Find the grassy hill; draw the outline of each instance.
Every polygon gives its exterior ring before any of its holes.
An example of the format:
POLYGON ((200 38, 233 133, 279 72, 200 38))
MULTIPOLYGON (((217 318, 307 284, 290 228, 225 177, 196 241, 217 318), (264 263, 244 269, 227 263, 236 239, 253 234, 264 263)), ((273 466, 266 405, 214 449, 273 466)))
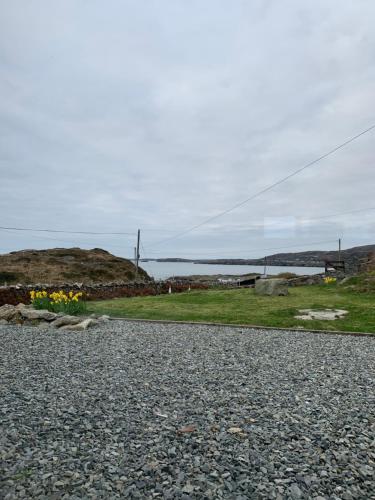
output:
MULTIPOLYGON (((97 248, 90 250, 85 250, 78 248, 56 248, 45 250, 23 250, 0 255, 0 285, 5 283, 10 284, 20 283, 25 284, 46 283, 50 284, 71 283, 77 282, 87 284, 131 281, 135 279, 135 266, 130 260, 115 256, 104 250, 97 248)), ((140 268, 138 274, 138 279, 143 280, 151 279, 144 270, 140 268)))

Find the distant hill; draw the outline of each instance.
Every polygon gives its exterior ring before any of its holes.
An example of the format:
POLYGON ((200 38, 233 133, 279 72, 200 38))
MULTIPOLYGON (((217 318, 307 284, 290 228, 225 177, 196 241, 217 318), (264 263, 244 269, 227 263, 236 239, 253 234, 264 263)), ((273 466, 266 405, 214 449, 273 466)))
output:
MULTIPOLYGON (((267 264, 277 266, 319 267, 324 267, 326 261, 333 261, 338 260, 338 251, 334 250, 330 251, 324 251, 317 250, 313 251, 309 251, 293 253, 280 253, 267 256, 267 264)), ((160 262, 177 262, 186 261, 203 264, 217 264, 240 265, 264 265, 264 257, 256 259, 200 259, 188 260, 177 258, 155 259, 160 262)), ((365 259, 373 252, 375 252, 375 244, 372 245, 360 246, 341 251, 341 257, 347 264, 349 268, 354 268, 358 266, 361 260, 365 259)))
MULTIPOLYGON (((104 250, 97 248, 90 250, 85 250, 78 248, 56 248, 45 250, 23 250, 0 255, 0 284, 14 284, 18 283, 27 284, 46 283, 50 284, 71 283, 83 283, 87 284, 115 282, 127 282, 135 279, 135 265, 129 260, 115 256, 104 250)), ((145 280, 151 280, 144 270, 139 267, 138 279, 145 280)))

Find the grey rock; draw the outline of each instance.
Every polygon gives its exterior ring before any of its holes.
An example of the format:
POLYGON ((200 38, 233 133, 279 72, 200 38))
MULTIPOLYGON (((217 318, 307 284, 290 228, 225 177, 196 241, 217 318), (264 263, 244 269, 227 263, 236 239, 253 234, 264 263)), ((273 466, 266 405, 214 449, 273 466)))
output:
POLYGON ((18 305, 17 303, 16 310, 18 311, 29 308, 31 308, 31 306, 28 306, 23 303, 19 303, 18 305))
POLYGON ((7 321, 11 321, 18 313, 18 311, 14 305, 4 304, 6 305, 1 306, 0 309, 0 319, 3 319, 7 321))
POLYGON ((52 321, 57 317, 56 313, 51 312, 47 310, 38 310, 34 309, 22 308, 20 312, 23 318, 31 320, 37 320, 52 321))
POLYGON ((272 279, 260 279, 256 281, 255 288, 255 293, 259 295, 276 296, 284 296, 288 295, 288 284, 287 280, 274 278, 272 279))
POLYGON ((96 326, 98 323, 97 321, 91 318, 89 318, 75 324, 71 324, 64 326, 61 327, 61 330, 74 331, 81 331, 86 330, 90 327, 96 326))
POLYGON ((5 319, 0 319, 0 325, 7 325, 8 323, 9 322, 5 319))
POLYGON ((79 323, 82 322, 82 318, 74 316, 69 315, 65 315, 61 317, 57 317, 51 324, 51 326, 58 328, 68 325, 74 325, 79 323))
POLYGON ((302 490, 299 487, 296 483, 294 483, 290 486, 289 490, 291 497, 296 500, 302 498, 303 494, 302 490))

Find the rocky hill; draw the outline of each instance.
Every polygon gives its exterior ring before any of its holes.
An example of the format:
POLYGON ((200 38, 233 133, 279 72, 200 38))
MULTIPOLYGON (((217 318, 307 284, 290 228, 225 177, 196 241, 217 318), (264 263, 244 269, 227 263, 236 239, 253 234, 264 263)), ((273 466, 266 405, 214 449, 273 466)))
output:
MULTIPOLYGON (((113 282, 127 282, 135 280, 135 265, 129 260, 115 256, 104 250, 97 248, 90 250, 85 250, 78 248, 57 248, 45 250, 23 250, 0 255, 0 284, 14 284, 18 283, 27 284, 46 283, 50 284, 73 283, 95 284, 113 282)), ((144 270, 139 267, 138 280, 151 280, 144 270)))

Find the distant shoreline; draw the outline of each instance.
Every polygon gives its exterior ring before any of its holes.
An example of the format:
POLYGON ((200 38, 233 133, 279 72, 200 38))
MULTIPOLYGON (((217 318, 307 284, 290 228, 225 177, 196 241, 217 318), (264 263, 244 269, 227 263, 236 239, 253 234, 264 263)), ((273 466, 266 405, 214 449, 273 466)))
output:
MULTIPOLYGON (((213 260, 199 260, 179 259, 167 258, 165 259, 141 259, 141 262, 171 263, 185 263, 196 264, 219 265, 232 265, 255 266, 263 267, 265 264, 264 260, 256 259, 257 260, 248 259, 250 260, 240 259, 229 259, 221 260, 223 259, 213 260)), ((320 268, 324 267, 324 262, 301 263, 299 262, 267 262, 267 267, 313 267, 320 268)))
POLYGON ((253 266, 265 266, 312 268, 324 268, 326 263, 344 260, 346 271, 357 272, 362 262, 366 260, 370 254, 375 253, 375 244, 370 244, 341 250, 340 253, 336 250, 325 251, 319 250, 313 250, 298 252, 289 252, 273 254, 259 258, 248 259, 240 258, 203 259, 199 258, 192 259, 172 257, 152 259, 143 259, 144 262, 184 263, 197 264, 222 265, 253 266))

